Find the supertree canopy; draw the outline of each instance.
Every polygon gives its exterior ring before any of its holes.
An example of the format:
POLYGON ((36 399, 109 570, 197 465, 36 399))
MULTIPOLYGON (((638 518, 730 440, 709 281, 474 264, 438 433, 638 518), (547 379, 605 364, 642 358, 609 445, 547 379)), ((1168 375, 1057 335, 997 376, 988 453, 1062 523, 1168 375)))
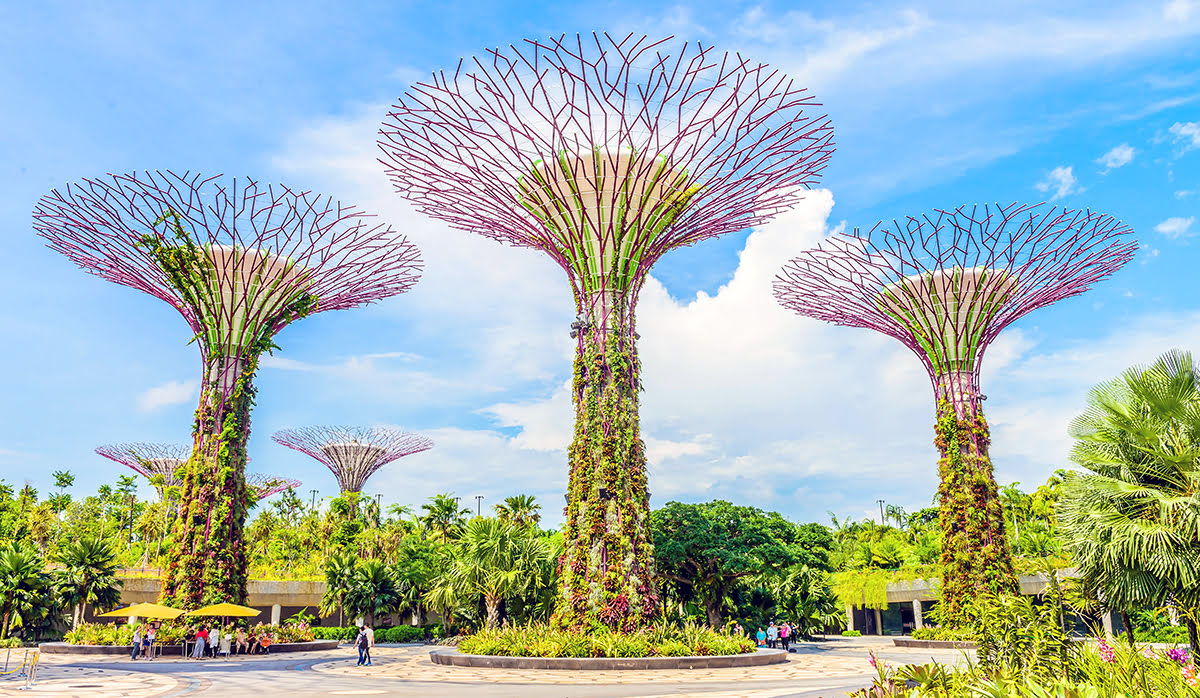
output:
POLYGON ((432 448, 433 442, 426 437, 387 427, 318 426, 283 430, 274 433, 272 439, 278 443, 306 454, 327 466, 337 479, 341 493, 361 491, 367 479, 384 465, 400 458, 432 448))
POLYGON ((832 127, 824 116, 812 116, 813 98, 784 74, 761 63, 691 43, 591 35, 535 41, 499 49, 412 86, 387 117, 381 130, 382 161, 397 191, 429 215, 511 245, 543 250, 568 273, 578 318, 571 328, 577 343, 573 389, 577 426, 569 449, 570 477, 561 591, 554 620, 566 628, 581 628, 592 622, 628 630, 657 615, 659 605, 649 530, 646 465, 638 418, 639 364, 635 347, 634 310, 638 293, 652 264, 668 250, 757 225, 795 204, 818 177, 832 151, 832 127))
POLYGON ((42 197, 34 211, 34 227, 51 246, 91 273, 160 298, 180 312, 193 330, 203 363, 201 395, 193 426, 194 448, 183 470, 181 501, 174 525, 172 555, 165 569, 161 596, 166 603, 190 607, 210 602, 245 599, 247 561, 242 541, 247 498, 245 478, 246 443, 255 391, 252 382, 261 354, 274 348, 273 337, 289 323, 316 312, 349 308, 409 290, 420 275, 418 250, 393 229, 354 208, 308 192, 219 176, 146 172, 84 180, 42 197))
POLYGON ((1030 311, 1083 292, 1127 263, 1137 250, 1129 228, 1113 217, 1087 211, 1015 204, 941 210, 885 228, 880 223, 870 233, 834 236, 786 264, 774 284, 778 302, 800 314, 833 323, 872 329, 900 340, 920 357, 932 381, 937 413, 935 442, 940 454, 940 524, 944 534, 942 598, 944 622, 952 625, 964 623, 968 599, 982 591, 1015 591, 1016 583, 989 452, 989 430, 982 413, 979 374, 984 351, 1001 330, 1030 311))
POLYGON ((182 479, 179 475, 179 468, 190 458, 191 446, 180 444, 144 443, 121 443, 101 446, 95 449, 95 453, 126 466, 140 474, 154 485, 160 497, 165 500, 166 487, 179 487, 182 483, 182 479))
POLYGON ((295 489, 302 485, 301 480, 274 476, 270 476, 260 473, 251 473, 246 475, 246 482, 252 501, 257 502, 289 489, 295 489))

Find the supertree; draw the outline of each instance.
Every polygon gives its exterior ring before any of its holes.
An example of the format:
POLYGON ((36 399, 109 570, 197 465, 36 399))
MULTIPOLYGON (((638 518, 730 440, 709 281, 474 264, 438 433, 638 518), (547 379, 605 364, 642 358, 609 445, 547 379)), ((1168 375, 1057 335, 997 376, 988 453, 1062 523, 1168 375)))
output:
POLYGON ((401 235, 357 209, 309 192, 218 176, 146 172, 84 180, 42 197, 34 211, 34 227, 51 246, 91 273, 160 298, 180 312, 195 334, 203 365, 201 394, 193 425, 193 451, 184 468, 180 505, 175 519, 171 555, 165 568, 161 597, 167 603, 189 607, 208 602, 245 599, 247 559, 243 544, 243 528, 248 499, 244 475, 250 412, 256 396, 252 381, 262 353, 274 349, 273 337, 292 321, 317 312, 350 308, 406 291, 417 281, 420 265, 418 250, 401 235))
POLYGON ((1092 212, 1014 203, 1008 206, 966 206, 894 222, 889 229, 882 222, 866 234, 837 235, 787 263, 773 285, 777 300, 799 314, 837 324, 872 329, 900 340, 920 358, 931 378, 936 409, 935 444, 939 452, 939 522, 944 535, 941 558, 943 619, 950 625, 965 623, 969 599, 983 591, 1016 591, 1016 581, 989 452, 989 428, 983 416, 979 378, 984 351, 1006 326, 1035 309, 1081 293, 1125 264, 1134 254, 1137 244, 1128 237, 1131 230, 1113 217, 1092 212))
POLYGON ((191 447, 183 444, 141 443, 123 443, 100 446, 94 450, 97 454, 126 466, 143 476, 155 487, 161 499, 166 502, 166 487, 179 487, 183 481, 177 472, 191 455, 191 447))
POLYGON ((432 448, 433 442, 426 437, 392 428, 384 427, 315 426, 303 428, 279 430, 271 438, 280 444, 310 456, 325 465, 335 476, 342 494, 360 492, 367 479, 384 465, 400 458, 432 448))
POLYGON ((653 263, 669 250, 758 225, 797 203, 832 154, 832 128, 826 118, 807 111, 819 105, 787 76, 769 66, 693 43, 593 35, 555 38, 499 49, 412 86, 389 114, 381 130, 382 161, 398 193, 428 215, 507 244, 545 251, 568 275, 578 316, 571 333, 577 344, 572 390, 576 416, 574 437, 568 449, 569 475, 562 581, 554 622, 570 629, 596 623, 627 629, 642 625, 659 611, 650 536, 646 460, 638 422, 639 369, 634 316, 637 296, 653 263))
POLYGON ((301 486, 302 482, 296 479, 265 475, 261 473, 251 473, 246 476, 246 484, 253 501, 257 502, 289 489, 294 489, 301 486))

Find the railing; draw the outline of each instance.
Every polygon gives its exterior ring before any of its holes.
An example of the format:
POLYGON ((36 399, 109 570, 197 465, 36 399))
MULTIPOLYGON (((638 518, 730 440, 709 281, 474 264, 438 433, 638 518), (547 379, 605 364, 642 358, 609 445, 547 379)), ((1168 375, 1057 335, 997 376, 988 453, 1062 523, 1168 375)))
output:
POLYGON ((31 688, 32 684, 36 679, 37 669, 40 656, 40 652, 35 649, 26 649, 20 665, 10 670, 12 655, 12 648, 7 648, 4 663, 4 670, 0 672, 0 677, 14 676, 18 679, 25 678, 24 685, 17 690, 23 690, 31 688))

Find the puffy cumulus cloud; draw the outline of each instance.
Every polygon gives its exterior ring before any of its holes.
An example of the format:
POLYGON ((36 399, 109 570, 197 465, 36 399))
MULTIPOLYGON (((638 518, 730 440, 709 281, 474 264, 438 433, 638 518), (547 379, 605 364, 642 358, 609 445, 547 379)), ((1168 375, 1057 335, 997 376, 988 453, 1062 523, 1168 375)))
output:
POLYGON ((1034 185, 1035 190, 1046 193, 1052 193, 1051 201, 1057 200, 1072 194, 1082 192, 1084 189, 1078 185, 1078 179, 1073 173, 1073 166, 1059 166, 1048 172, 1044 179, 1034 185))
POLYGON ((1200 148, 1200 122, 1175 122, 1168 130, 1172 137, 1172 142, 1181 147, 1181 153, 1194 149, 1200 148))
POLYGON ((167 407, 186 403, 197 399, 197 392, 199 384, 198 380, 172 380, 152 387, 138 394, 135 399, 136 408, 142 412, 154 412, 167 407))
POLYGON ((1168 238, 1173 239, 1191 236, 1191 228, 1195 220, 1195 217, 1169 217, 1155 226, 1154 230, 1168 238))
POLYGON ((1114 147, 1096 160, 1096 162, 1104 167, 1103 173, 1107 173, 1112 170, 1122 167, 1130 163, 1134 158, 1136 150, 1127 143, 1123 143, 1114 147))

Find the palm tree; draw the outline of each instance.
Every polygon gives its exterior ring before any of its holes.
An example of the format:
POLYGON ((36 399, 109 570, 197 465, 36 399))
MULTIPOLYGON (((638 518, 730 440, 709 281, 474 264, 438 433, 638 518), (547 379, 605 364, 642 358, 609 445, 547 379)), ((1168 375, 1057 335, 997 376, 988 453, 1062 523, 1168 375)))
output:
POLYGON ((1193 652, 1200 652, 1195 615, 1200 604, 1200 458, 1200 381, 1190 353, 1171 351, 1149 367, 1133 367, 1114 380, 1098 385, 1089 393, 1087 410, 1072 423, 1070 433, 1077 440, 1070 458, 1090 473, 1066 473, 1057 508, 1062 535, 1086 584, 1096 589, 1107 606, 1125 612, 1141 607, 1158 607, 1173 598, 1184 607, 1193 652))
POLYGON ((353 577, 351 588, 345 597, 345 605, 355 615, 366 618, 368 624, 373 626, 377 616, 394 612, 402 601, 396 580, 390 569, 380 560, 366 560, 358 567, 353 577))
POLYGON ((544 539, 505 521, 493 518, 476 517, 470 520, 454 547, 451 565, 436 582, 426 598, 428 605, 435 608, 449 608, 482 596, 486 610, 486 628, 494 628, 498 624, 501 602, 523 594, 538 574, 540 564, 549 558, 550 550, 544 539))
POLYGON ((65 604, 73 606, 72 629, 82 622, 87 606, 111 607, 119 603, 121 582, 117 577, 116 553, 107 542, 99 538, 81 538, 64 545, 55 560, 63 567, 55 572, 55 583, 65 604))
POLYGON ((41 605, 48 592, 47 576, 44 571, 44 563, 38 552, 12 542, 6 548, 0 549, 0 639, 7 637, 9 630, 24 625, 26 618, 41 605))
POLYGON ((522 494, 508 497, 501 503, 495 505, 494 508, 499 519, 521 526, 537 525, 540 521, 540 504, 535 503, 535 496, 522 494))
POLYGON ((439 533, 441 542, 449 542, 452 538, 451 533, 458 531, 471 513, 469 508, 459 508, 457 499, 451 494, 438 494, 432 497, 429 503, 421 505, 421 509, 426 512, 420 519, 431 532, 439 533))
POLYGON ((325 566, 326 588, 321 600, 319 608, 319 613, 324 616, 330 616, 335 608, 339 610, 339 626, 344 626, 344 613, 347 597, 353 590, 359 561, 353 555, 334 553, 326 561, 325 566))

